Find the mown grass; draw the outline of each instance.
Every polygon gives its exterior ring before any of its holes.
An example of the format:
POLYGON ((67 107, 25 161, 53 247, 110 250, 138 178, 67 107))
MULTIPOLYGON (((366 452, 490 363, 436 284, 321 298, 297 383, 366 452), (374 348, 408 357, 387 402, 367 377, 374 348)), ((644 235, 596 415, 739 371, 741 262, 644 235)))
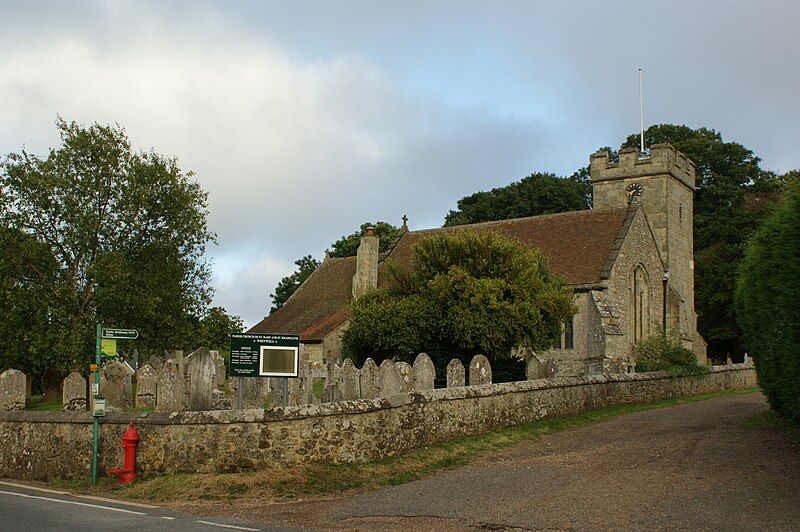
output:
POLYGON ((523 442, 536 440, 542 436, 610 419, 623 414, 695 402, 717 397, 753 393, 758 389, 741 390, 685 397, 650 403, 627 405, 599 410, 571 417, 547 420, 453 440, 415 449, 375 462, 352 464, 314 463, 288 467, 284 466, 249 472, 209 474, 171 474, 146 479, 131 486, 119 487, 104 481, 98 487, 90 487, 85 479, 61 484, 64 488, 101 492, 113 489, 115 496, 136 500, 181 501, 204 500, 224 500, 234 497, 243 497, 265 499, 288 498, 341 492, 356 489, 373 489, 387 485, 403 484, 438 472, 463 466, 483 454, 503 449, 523 442))
POLYGON ((63 411, 63 404, 59 401, 55 402, 47 403, 42 402, 43 395, 34 395, 30 397, 29 403, 26 407, 26 410, 33 411, 63 411))
POLYGON ((744 428, 761 430, 778 429, 783 431, 790 436, 797 445, 800 446, 800 427, 789 419, 780 415, 774 411, 770 410, 755 415, 745 420, 742 424, 744 428))

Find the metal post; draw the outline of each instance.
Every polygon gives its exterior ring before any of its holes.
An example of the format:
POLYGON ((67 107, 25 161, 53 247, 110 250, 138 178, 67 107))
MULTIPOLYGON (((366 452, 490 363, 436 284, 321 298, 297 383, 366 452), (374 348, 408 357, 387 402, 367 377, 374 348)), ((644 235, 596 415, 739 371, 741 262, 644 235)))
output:
MULTIPOLYGON (((91 468, 92 480, 93 485, 97 483, 98 469, 99 441, 99 417, 93 415, 93 448, 91 468)), ((101 326, 98 322, 96 326, 96 369, 94 373, 94 384, 92 392, 95 402, 99 395, 101 352, 101 337, 102 333, 101 326)))
POLYGON ((243 406, 243 387, 244 377, 237 377, 237 387, 236 398, 237 410, 241 411, 243 406))
POLYGON ((668 288, 669 272, 665 272, 662 278, 663 289, 662 302, 662 331, 665 337, 667 333, 667 306, 668 288))

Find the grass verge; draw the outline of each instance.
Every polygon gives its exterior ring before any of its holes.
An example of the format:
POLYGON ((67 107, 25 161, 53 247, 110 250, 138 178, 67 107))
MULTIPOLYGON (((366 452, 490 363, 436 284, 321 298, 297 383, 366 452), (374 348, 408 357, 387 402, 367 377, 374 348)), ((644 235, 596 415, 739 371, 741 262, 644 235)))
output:
POLYGON ((356 489, 374 489, 382 486, 406 483, 438 472, 463 466, 482 454, 502 449, 546 435, 610 419, 623 414, 690 403, 717 397, 754 393, 759 389, 749 389, 691 396, 650 403, 626 405, 598 410, 571 417, 546 420, 466 437, 411 450, 379 461, 355 464, 314 463, 288 467, 282 466, 257 471, 225 474, 171 474, 147 479, 131 486, 119 487, 105 479, 96 487, 90 487, 85 480, 57 483, 63 488, 94 492, 106 492, 113 490, 115 496, 136 500, 156 500, 163 502, 227 500, 238 497, 257 498, 261 500, 335 493, 356 489))
POLYGON ((790 420, 771 410, 754 415, 741 423, 744 428, 762 430, 777 429, 781 430, 787 434, 792 438, 796 445, 800 446, 800 426, 794 423, 790 420))

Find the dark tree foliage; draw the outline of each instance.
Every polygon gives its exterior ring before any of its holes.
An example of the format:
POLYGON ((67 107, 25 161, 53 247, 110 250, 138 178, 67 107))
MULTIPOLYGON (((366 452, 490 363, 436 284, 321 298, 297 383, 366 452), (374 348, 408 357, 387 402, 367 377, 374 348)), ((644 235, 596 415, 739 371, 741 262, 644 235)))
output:
POLYGON ((229 338, 229 334, 242 332, 244 328, 243 320, 239 316, 229 315, 225 309, 221 307, 213 307, 197 322, 195 337, 195 345, 199 346, 203 346, 213 350, 224 351, 228 351, 230 346, 229 338))
POLYGON ((368 357, 374 357, 379 364, 386 357, 411 363, 419 352, 430 354, 440 376, 444 375, 447 363, 453 358, 460 358, 466 365, 475 354, 484 354, 491 360, 496 382, 524 378, 524 363, 511 356, 513 348, 526 345, 536 352, 551 347, 552 339, 561 329, 561 324, 575 312, 571 291, 550 274, 543 254, 494 233, 459 232, 454 234, 432 236, 417 243, 414 248, 415 257, 413 267, 407 271, 393 265, 392 270, 394 281, 390 286, 358 299, 353 305, 350 325, 343 337, 343 352, 359 365, 368 357))
POLYGON ((760 384, 774 410, 800 423, 800 304, 800 195, 800 182, 793 182, 786 191, 784 200, 778 205, 761 226, 750 241, 741 267, 735 297, 738 320, 743 332, 744 342, 755 362, 760 384))
MULTIPOLYGON (((664 124, 652 126, 645 131, 645 145, 649 146, 656 143, 668 142, 692 159, 697 165, 697 190, 694 213, 695 277, 696 294, 695 304, 698 315, 698 329, 708 343, 709 356, 723 361, 728 354, 740 359, 744 353, 733 301, 733 291, 737 276, 737 269, 743 257, 746 240, 754 231, 779 196, 782 182, 776 175, 760 169, 760 159, 749 149, 736 142, 725 142, 719 132, 706 128, 692 129, 686 126, 664 124)), ((640 142, 638 134, 631 134, 622 147, 638 147, 640 142)))
POLYGON ((273 300, 273 305, 269 313, 274 312, 282 306, 300 286, 316 269, 320 264, 319 260, 314 259, 310 254, 295 261, 297 269, 294 273, 281 279, 276 288, 274 293, 270 295, 273 300))
POLYGON ((202 259, 207 244, 216 238, 207 228, 207 195, 175 161, 153 152, 134 152, 122 127, 96 124, 85 126, 59 119, 56 124, 62 141, 43 158, 24 151, 8 155, 0 164, 0 242, 3 251, 0 266, 4 296, 0 345, 15 347, 14 364, 38 372, 47 367, 64 370, 85 366, 94 354, 94 323, 141 330, 135 347, 141 349, 188 348, 193 317, 202 314, 211 296, 208 264, 202 259))
POLYGON ((444 226, 453 226, 577 210, 588 208, 591 188, 585 175, 576 172, 571 179, 560 178, 551 173, 534 173, 517 182, 487 191, 478 192, 460 199, 457 203, 457 210, 448 212, 444 226))
POLYGON ((366 234, 368 226, 375 228, 375 235, 379 237, 379 251, 384 252, 394 243, 399 233, 400 229, 386 222, 379 221, 376 223, 366 222, 360 226, 360 230, 349 235, 343 236, 332 244, 328 254, 333 257, 346 257, 356 255, 360 242, 360 238, 366 234))

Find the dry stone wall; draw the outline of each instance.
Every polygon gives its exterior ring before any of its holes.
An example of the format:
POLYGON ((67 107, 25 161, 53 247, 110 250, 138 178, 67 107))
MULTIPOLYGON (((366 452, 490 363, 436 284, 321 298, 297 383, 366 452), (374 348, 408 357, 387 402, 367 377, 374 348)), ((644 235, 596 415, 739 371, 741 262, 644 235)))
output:
MULTIPOLYGON (((622 374, 536 380, 409 392, 381 398, 259 410, 161 413, 142 413, 133 421, 141 437, 138 459, 141 474, 188 472, 231 472, 269 467, 276 464, 296 464, 313 461, 354 462, 380 459, 414 447, 542 419, 573 415, 596 409, 632 403, 661 400, 680 396, 754 387, 757 381, 751 364, 714 367, 709 374, 697 377, 670 377, 667 373, 622 374)), ((0 477, 35 480, 87 477, 90 471, 92 420, 90 413, 28 412, 0 412, 0 477)), ((110 413, 101 425, 101 472, 122 462, 122 449, 118 442, 130 419, 130 414, 110 413)))

